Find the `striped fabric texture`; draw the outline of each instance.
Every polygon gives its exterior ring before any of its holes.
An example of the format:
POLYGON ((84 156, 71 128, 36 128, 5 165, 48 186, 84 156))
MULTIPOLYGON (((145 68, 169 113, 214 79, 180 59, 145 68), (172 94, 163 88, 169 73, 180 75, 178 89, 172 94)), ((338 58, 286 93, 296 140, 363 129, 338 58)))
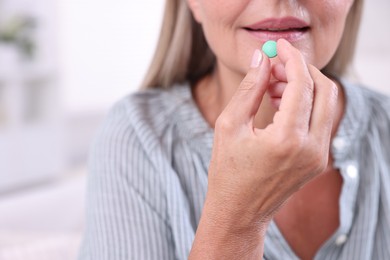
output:
MULTIPOLYGON (((142 91, 128 96, 118 102, 111 110, 95 139, 90 156, 89 179, 88 183, 86 228, 79 260, 172 259, 187 260, 200 217, 207 189, 207 175, 212 149, 213 131, 202 116, 192 98, 190 85, 178 85, 166 90, 158 89, 142 91)), ((315 256, 316 260, 350 259, 357 260, 390 259, 390 99, 368 89, 343 81, 344 91, 347 100, 345 114, 332 145, 334 167, 339 168, 343 179, 343 184, 339 202, 340 212, 340 225, 336 232, 324 243, 315 256)), ((264 259, 298 259, 282 235, 275 223, 271 222, 266 234, 264 259)))

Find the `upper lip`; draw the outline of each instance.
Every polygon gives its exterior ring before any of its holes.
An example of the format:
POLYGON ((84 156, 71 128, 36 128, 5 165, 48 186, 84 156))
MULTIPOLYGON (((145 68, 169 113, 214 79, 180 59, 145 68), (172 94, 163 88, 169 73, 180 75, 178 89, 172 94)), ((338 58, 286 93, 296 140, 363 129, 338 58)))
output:
POLYGON ((244 27, 245 29, 254 30, 275 31, 296 30, 308 29, 309 25, 305 21, 295 17, 283 17, 281 18, 271 18, 265 19, 250 25, 244 27))

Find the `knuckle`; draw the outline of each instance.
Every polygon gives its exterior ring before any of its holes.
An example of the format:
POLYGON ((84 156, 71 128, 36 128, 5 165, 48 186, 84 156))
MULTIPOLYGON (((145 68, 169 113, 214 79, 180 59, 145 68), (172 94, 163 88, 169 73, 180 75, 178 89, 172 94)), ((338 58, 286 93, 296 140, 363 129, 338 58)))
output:
POLYGON ((301 134, 297 131, 296 133, 289 131, 291 132, 285 133, 283 132, 278 134, 278 136, 275 140, 274 143, 274 147, 279 147, 275 151, 278 156, 283 158, 296 156, 294 155, 299 154, 300 154, 304 148, 305 144, 305 139, 302 134, 301 134))
POLYGON ((304 77, 302 80, 302 85, 305 87, 303 88, 311 91, 314 89, 314 83, 312 78, 310 77, 304 77))
POLYGON ((330 85, 329 87, 331 95, 331 97, 337 99, 338 93, 338 88, 336 84, 332 81, 330 81, 330 85))
POLYGON ((257 82, 257 78, 258 78, 255 73, 250 71, 241 82, 241 83, 238 88, 238 90, 249 90, 256 86, 257 82))
POLYGON ((336 84, 332 81, 328 79, 319 87, 321 87, 321 91, 323 91, 323 100, 328 103, 327 104, 330 113, 329 114, 330 117, 332 115, 332 111, 334 111, 335 105, 337 103, 338 95, 338 88, 336 84))
POLYGON ((245 78, 241 83, 238 89, 239 90, 249 90, 253 88, 256 84, 255 80, 249 77, 247 78, 245 78))
POLYGON ((309 77, 305 77, 301 80, 302 88, 303 86, 302 91, 303 93, 301 94, 305 97, 304 98, 312 99, 314 95, 314 84, 313 80, 309 77))
POLYGON ((221 133, 231 133, 234 129, 235 127, 233 121, 227 115, 223 114, 221 114, 217 119, 215 123, 215 131, 221 133))
POLYGON ((303 151, 305 146, 304 138, 303 138, 298 135, 292 135, 284 142, 286 147, 287 152, 291 154, 298 154, 302 153, 302 149, 303 151))

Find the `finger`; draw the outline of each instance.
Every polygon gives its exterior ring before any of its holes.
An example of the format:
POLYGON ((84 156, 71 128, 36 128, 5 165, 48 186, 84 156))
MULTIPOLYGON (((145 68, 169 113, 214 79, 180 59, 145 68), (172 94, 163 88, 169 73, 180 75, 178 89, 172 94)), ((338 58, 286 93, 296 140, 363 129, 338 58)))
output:
POLYGON ((331 80, 321 73, 318 69, 311 65, 308 66, 308 67, 315 86, 315 94, 314 99, 311 119, 310 126, 310 133, 314 135, 314 138, 319 141, 327 141, 324 143, 329 144, 329 141, 332 129, 334 117, 335 117, 337 101, 338 92, 337 87, 331 80))
POLYGON ((254 62, 244 79, 238 87, 233 96, 221 115, 228 118, 231 122, 229 123, 234 125, 244 124, 252 122, 254 117, 258 110, 269 82, 271 68, 269 59, 258 50, 256 50, 253 59, 255 61, 260 61, 260 64, 256 64, 258 62, 254 62))
POLYGON ((294 128, 308 131, 311 113, 313 98, 313 92, 314 88, 312 80, 305 61, 301 53, 288 42, 283 39, 277 41, 278 56, 285 69, 286 78, 288 83, 283 94, 279 110, 282 116, 277 116, 282 118, 280 124, 282 124, 289 128, 294 128))
POLYGON ((271 82, 267 90, 267 92, 271 98, 281 98, 285 89, 288 83, 279 81, 273 81, 275 82, 271 82))
POLYGON ((287 82, 287 78, 284 65, 280 63, 277 63, 272 66, 272 74, 274 78, 278 81, 280 81, 287 82))
POLYGON ((270 98, 270 102, 272 106, 276 109, 279 109, 281 101, 282 96, 287 84, 286 82, 278 81, 275 81, 271 82, 267 90, 267 92, 270 98))

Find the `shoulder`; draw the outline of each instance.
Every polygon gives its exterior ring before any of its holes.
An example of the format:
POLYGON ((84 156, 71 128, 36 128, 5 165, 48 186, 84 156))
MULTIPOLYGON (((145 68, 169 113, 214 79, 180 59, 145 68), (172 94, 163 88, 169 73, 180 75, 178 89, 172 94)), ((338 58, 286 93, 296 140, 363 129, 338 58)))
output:
POLYGON ((366 105, 370 113, 369 114, 370 122, 374 124, 376 123, 383 122, 381 123, 387 122, 386 127, 390 132, 390 97, 384 94, 372 89, 365 86, 359 86, 361 93, 365 100, 366 105))
POLYGON ((157 129, 162 126, 160 121, 167 123, 177 114, 173 113, 185 102, 190 98, 188 86, 175 86, 169 89, 153 89, 141 90, 126 96, 117 102, 109 112, 108 119, 113 118, 124 118, 130 125, 131 123, 136 129, 138 125, 148 124, 152 128, 157 129), (158 121, 159 125, 155 122, 158 121))
POLYGON ((166 197, 167 187, 166 176, 171 173, 166 157, 163 157, 160 139, 164 131, 172 122, 175 108, 182 102, 183 97, 179 90, 146 90, 131 94, 118 101, 109 111, 95 136, 90 150, 88 164, 88 181, 90 185, 89 192, 90 196, 106 196, 112 199, 119 200, 123 199, 132 201, 125 203, 131 203, 135 200, 128 197, 124 198, 122 194, 133 194, 140 204, 149 207, 159 215, 164 221, 167 219, 165 205, 160 199, 166 197))
POLYGON ((352 103, 352 106, 357 110, 361 109, 360 114, 361 116, 368 115, 373 119, 375 119, 375 114, 376 115, 385 117, 390 118, 390 97, 373 89, 361 84, 348 82, 349 81, 343 81, 343 85, 344 85, 347 97, 347 102, 352 103), (372 116, 373 114, 374 112, 374 118, 372 116))
POLYGON ((161 135, 166 127, 176 121, 177 114, 177 110, 192 98, 189 86, 185 85, 176 85, 168 89, 149 89, 136 92, 127 96, 115 104, 110 113, 111 115, 124 118, 128 123, 132 125, 135 130, 142 128, 143 132, 146 128, 152 130, 157 135, 161 135))
POLYGON ((127 151, 120 151, 120 153, 130 152, 136 149, 137 153, 142 148, 147 155, 153 154, 162 137, 171 126, 177 122, 179 114, 175 112, 192 97, 189 86, 184 85, 182 86, 175 86, 170 89, 152 89, 139 91, 126 96, 114 104, 114 105, 109 111, 107 115, 96 134, 92 148, 92 154, 99 152, 105 152, 114 151, 119 152, 118 149, 124 149, 127 151))
POLYGON ((373 138, 380 140, 386 140, 390 134, 390 101, 389 97, 372 89, 366 87, 362 85, 345 81, 342 81, 344 92, 346 99, 346 104, 342 121, 339 128, 339 136, 347 136, 351 142, 357 142, 368 139, 373 140, 373 138))
POLYGON ((170 125, 175 124, 176 111, 181 104, 187 97, 185 93, 191 91, 177 87, 165 90, 160 89, 144 90, 133 93, 116 102, 110 110, 95 135, 90 149, 89 158, 89 169, 93 174, 106 175, 126 176, 126 178, 157 178, 157 174, 152 176, 152 172, 155 173, 155 169, 160 169, 166 164, 162 145, 162 140, 168 132, 172 132, 170 125))
POLYGON ((348 91, 356 91, 355 99, 351 101, 357 103, 352 107, 356 112, 356 118, 360 117, 362 122, 365 123, 361 125, 360 129, 362 137, 367 139, 375 148, 373 149, 380 149, 383 155, 390 159, 390 97, 373 89, 360 85, 355 85, 355 87, 348 91))
MULTIPOLYGON (((367 99, 372 107, 376 107, 389 108, 390 106, 390 96, 387 95, 383 93, 377 91, 371 88, 369 88, 365 86, 359 85, 360 89, 363 94, 367 99)), ((390 114, 390 111, 388 110, 385 111, 390 114)))

